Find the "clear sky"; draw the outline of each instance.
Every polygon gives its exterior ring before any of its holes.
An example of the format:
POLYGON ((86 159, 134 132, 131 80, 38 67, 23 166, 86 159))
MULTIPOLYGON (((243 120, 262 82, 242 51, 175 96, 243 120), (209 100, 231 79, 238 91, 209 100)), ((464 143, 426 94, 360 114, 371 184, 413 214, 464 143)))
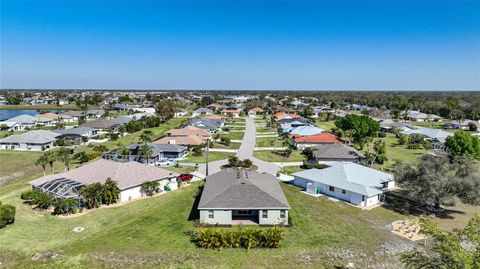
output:
POLYGON ((1 0, 1 53, 0 88, 92 88, 175 89, 281 89, 304 90, 310 89, 365 90, 480 90, 480 1, 434 2, 396 2, 390 1, 358 2, 163 2, 93 1, 77 2, 5 1, 1 0))

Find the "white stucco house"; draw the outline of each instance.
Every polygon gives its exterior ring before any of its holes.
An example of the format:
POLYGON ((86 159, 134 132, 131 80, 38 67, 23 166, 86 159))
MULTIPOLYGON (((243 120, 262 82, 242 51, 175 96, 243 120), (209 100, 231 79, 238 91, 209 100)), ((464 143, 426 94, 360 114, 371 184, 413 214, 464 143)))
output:
POLYGON ((55 147, 55 142, 57 138, 61 135, 52 131, 40 130, 33 130, 23 133, 9 136, 5 138, 0 139, 0 149, 16 150, 31 151, 44 151, 55 147))
POLYGON ((288 225, 288 211, 290 207, 286 198, 279 184, 274 176, 269 174, 262 174, 242 169, 241 170, 228 168, 207 177, 205 185, 203 189, 198 207, 200 214, 200 222, 213 225, 218 224, 224 225, 247 224, 274 225, 288 225))
POLYGON ((394 188, 395 184, 393 175, 361 165, 351 162, 333 162, 329 168, 321 169, 311 169, 298 172, 293 174, 294 178, 294 184, 298 186, 303 187, 306 192, 313 195, 319 195, 323 194, 329 196, 348 202, 359 207, 366 208, 371 207, 376 205, 384 200, 384 194, 388 191, 394 188))
POLYGON ((213 111, 207 108, 201 108, 194 110, 192 113, 192 117, 204 116, 208 115, 212 115, 213 113, 213 111))
POLYGON ((160 183, 159 190, 164 191, 177 190, 176 174, 160 168, 133 161, 127 162, 118 162, 102 159, 96 161, 66 172, 44 176, 29 182, 33 189, 38 189, 48 193, 58 198, 80 198, 80 189, 85 186, 95 183, 104 183, 108 177, 117 182, 120 192, 119 202, 124 202, 140 198, 144 195, 141 190, 141 185, 147 181, 156 181, 160 183))

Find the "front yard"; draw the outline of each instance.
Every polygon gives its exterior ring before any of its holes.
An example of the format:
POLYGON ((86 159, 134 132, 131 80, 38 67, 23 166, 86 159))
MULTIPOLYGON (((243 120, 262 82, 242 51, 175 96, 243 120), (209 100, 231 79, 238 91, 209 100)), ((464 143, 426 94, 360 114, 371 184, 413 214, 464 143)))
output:
MULTIPOLYGON (((226 152, 209 152, 208 155, 209 162, 226 159, 231 156, 235 154, 234 153, 226 152)), ((203 152, 202 156, 193 156, 192 152, 191 154, 190 152, 186 159, 180 161, 180 162, 191 163, 204 163, 206 162, 205 157, 206 159, 205 152, 203 152)))
POLYGON ((256 140, 256 147, 283 147, 283 141, 285 141, 280 139, 276 136, 272 137, 257 137, 256 140))
POLYGON ((269 162, 302 162, 305 158, 305 156, 301 154, 301 151, 296 150, 292 151, 291 155, 288 158, 284 157, 283 152, 285 151, 281 150, 272 151, 268 150, 258 150, 260 151, 255 151, 253 152, 253 156, 261 160, 263 160, 269 162))
POLYGON ((232 140, 243 140, 244 134, 244 132, 230 132, 228 133, 219 133, 220 137, 227 137, 231 139, 232 140))

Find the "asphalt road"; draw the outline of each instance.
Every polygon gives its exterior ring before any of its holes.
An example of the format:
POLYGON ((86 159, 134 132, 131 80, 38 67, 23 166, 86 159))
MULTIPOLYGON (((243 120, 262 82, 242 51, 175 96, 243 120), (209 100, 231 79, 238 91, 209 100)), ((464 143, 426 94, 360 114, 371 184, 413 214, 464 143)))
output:
MULTIPOLYGON (((240 160, 246 159, 250 159, 257 168, 257 172, 262 173, 268 173, 274 175, 276 175, 280 168, 279 166, 273 163, 266 162, 253 157, 253 152, 255 147, 256 141, 256 129, 254 120, 251 118, 246 118, 246 127, 245 132, 242 143, 236 155, 240 160)), ((209 175, 213 174, 221 170, 221 166, 227 163, 227 160, 221 160, 217 161, 209 162, 209 175)), ((198 172, 206 175, 206 164, 201 163, 199 166, 198 172)))

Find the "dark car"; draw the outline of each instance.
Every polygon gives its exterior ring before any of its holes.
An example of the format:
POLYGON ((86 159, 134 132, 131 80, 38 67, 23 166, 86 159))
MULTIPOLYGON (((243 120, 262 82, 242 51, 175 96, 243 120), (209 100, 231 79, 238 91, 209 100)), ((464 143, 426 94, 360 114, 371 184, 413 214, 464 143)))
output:
POLYGON ((182 181, 189 181, 194 177, 192 176, 194 175, 185 173, 183 174, 179 174, 181 175, 177 176, 177 180, 182 181))

